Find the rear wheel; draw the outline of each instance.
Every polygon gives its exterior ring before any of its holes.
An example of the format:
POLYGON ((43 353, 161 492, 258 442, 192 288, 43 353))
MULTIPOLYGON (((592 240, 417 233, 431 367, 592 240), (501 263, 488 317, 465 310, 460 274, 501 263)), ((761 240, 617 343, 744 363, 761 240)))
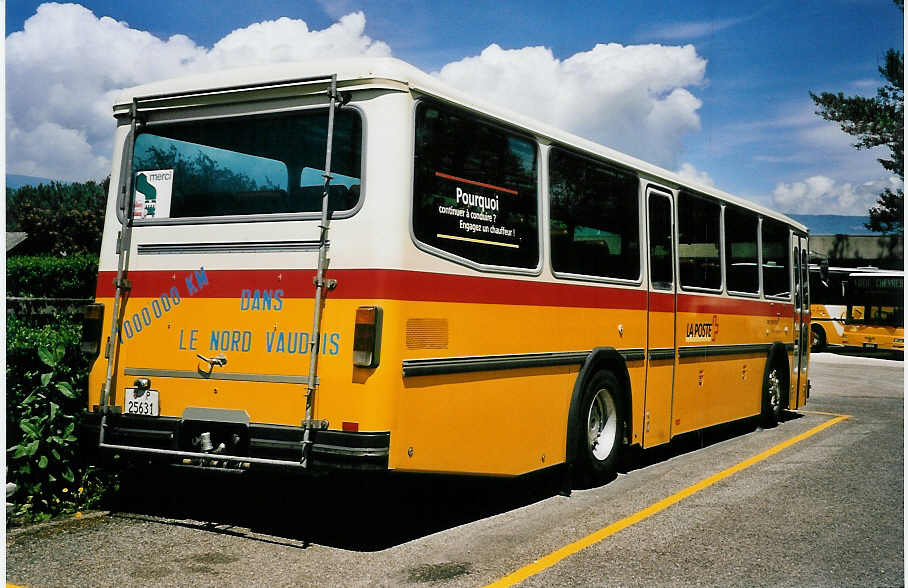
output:
POLYGON ((781 375, 778 366, 772 366, 766 376, 763 387, 763 392, 761 416, 762 426, 765 428, 771 428, 776 426, 780 420, 783 408, 782 385, 781 375))
POLYGON ((811 330, 811 351, 823 351, 826 347, 826 337, 824 329, 818 325, 812 325, 811 330))
POLYGON ((611 372, 599 372, 593 378, 585 390, 581 404, 581 418, 578 425, 583 428, 577 434, 578 449, 578 465, 579 482, 584 485, 593 485, 605 483, 615 477, 623 438, 623 403, 617 379, 611 372))

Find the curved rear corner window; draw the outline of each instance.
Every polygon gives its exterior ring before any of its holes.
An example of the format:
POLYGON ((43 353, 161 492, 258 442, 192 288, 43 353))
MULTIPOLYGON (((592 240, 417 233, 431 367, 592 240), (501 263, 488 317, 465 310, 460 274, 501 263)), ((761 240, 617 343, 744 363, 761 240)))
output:
MULTIPOLYGON (((324 173, 328 120, 327 109, 282 115, 210 120, 151 127, 136 137, 133 162, 135 194, 134 218, 139 219, 229 216, 320 212, 324 187, 324 173)), ((361 177, 362 127, 358 113, 350 110, 336 112, 332 151, 332 181, 329 193, 329 209, 340 212, 354 208, 359 201, 361 177)))
POLYGON ((423 102, 417 108, 414 180, 413 229, 417 240, 438 249, 479 264, 520 268, 536 268, 539 260, 537 174, 537 154, 534 141, 516 135, 467 113, 423 102))
POLYGON ((638 181, 636 174, 598 163, 556 148, 551 151, 550 166, 551 217, 550 226, 553 270, 557 272, 611 278, 637 280, 640 276, 638 181))
POLYGON ((722 284, 722 276, 720 260, 720 205, 716 201, 682 192, 678 199, 678 212, 679 222, 678 226, 679 242, 678 249, 680 282, 682 287, 719 290, 722 284))

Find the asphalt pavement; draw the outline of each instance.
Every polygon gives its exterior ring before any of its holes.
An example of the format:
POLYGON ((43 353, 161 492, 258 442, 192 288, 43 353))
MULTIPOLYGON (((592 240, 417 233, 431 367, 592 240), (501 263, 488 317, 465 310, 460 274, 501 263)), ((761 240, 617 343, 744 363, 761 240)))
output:
POLYGON ((521 586, 904 586, 904 362, 820 352, 811 358, 812 395, 806 409, 788 414, 780 426, 762 431, 751 420, 680 438, 669 446, 635 456, 618 479, 602 487, 560 495, 561 478, 556 470, 512 480, 436 476, 336 477, 313 480, 272 476, 200 479, 188 472, 139 478, 115 510, 7 532, 7 582, 28 586, 485 586, 525 569, 521 586))

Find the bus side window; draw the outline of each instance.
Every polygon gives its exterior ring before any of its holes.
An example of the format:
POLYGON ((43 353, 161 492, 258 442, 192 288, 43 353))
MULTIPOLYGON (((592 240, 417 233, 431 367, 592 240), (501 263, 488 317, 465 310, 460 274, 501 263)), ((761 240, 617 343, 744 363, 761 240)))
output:
POLYGON ((785 224, 770 218, 764 218, 762 223, 763 279, 764 295, 768 297, 790 299, 790 279, 789 230, 785 224))
POLYGON ((554 147, 550 159, 550 172, 552 268, 555 272, 633 280, 640 279, 638 180, 635 174, 599 163, 554 147))
POLYGON ((725 210, 724 218, 725 226, 725 247, 726 279, 728 291, 755 294, 759 293, 759 282, 757 250, 757 236, 759 220, 756 214, 732 205, 728 205, 725 210))
POLYGON ((718 290, 722 287, 722 275, 720 261, 720 219, 721 207, 717 201, 682 192, 678 198, 678 227, 679 243, 678 248, 680 283, 682 287, 718 290))
POLYGON ((651 193, 649 197, 649 234, 650 256, 650 277, 653 289, 662 290, 671 290, 673 285, 672 227, 672 213, 671 200, 666 196, 656 193, 651 193))
POLYGON ((807 248, 801 250, 801 265, 803 289, 803 297, 804 295, 803 306, 803 310, 809 310, 810 304, 810 287, 808 275, 809 271, 808 266, 809 261, 808 257, 807 248))
POLYGON ((536 142, 464 110, 423 101, 417 106, 414 168, 413 231, 417 241, 444 253, 477 263, 493 266, 531 269, 539 265, 539 242, 537 176, 537 151, 536 142))

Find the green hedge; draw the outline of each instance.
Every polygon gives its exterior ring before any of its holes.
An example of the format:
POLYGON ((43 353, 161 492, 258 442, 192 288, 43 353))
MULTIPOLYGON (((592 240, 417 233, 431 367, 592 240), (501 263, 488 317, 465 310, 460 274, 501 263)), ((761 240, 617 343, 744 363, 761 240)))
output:
POLYGON ((14 297, 85 298, 93 298, 96 290, 98 259, 96 255, 75 255, 66 257, 38 256, 11 257, 7 259, 7 296, 14 297))

